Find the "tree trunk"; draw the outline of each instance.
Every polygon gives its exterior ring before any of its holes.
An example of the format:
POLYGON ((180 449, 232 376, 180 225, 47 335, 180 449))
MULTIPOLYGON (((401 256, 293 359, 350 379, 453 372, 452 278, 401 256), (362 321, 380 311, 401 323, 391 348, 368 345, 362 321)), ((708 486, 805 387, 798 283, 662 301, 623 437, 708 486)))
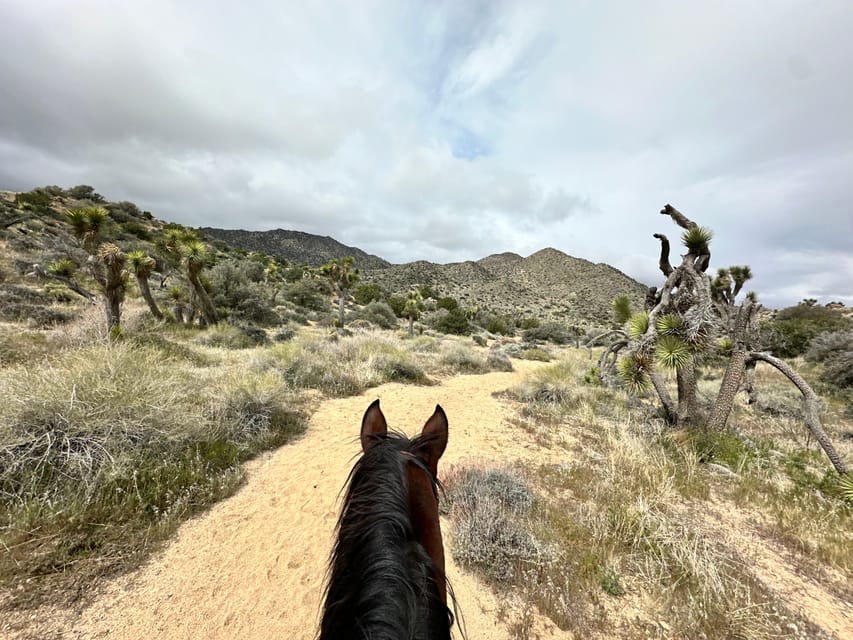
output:
POLYGON ((180 324, 182 324, 185 322, 184 315, 184 304, 181 302, 176 302, 173 308, 173 312, 175 317, 175 321, 180 324))
POLYGON ((414 332, 414 316, 410 314, 409 319, 409 336, 413 338, 414 332))
POLYGON ((148 280, 148 278, 137 274, 137 282, 142 296, 148 305, 151 312, 154 317, 159 320, 163 318, 163 315, 156 303, 150 291, 148 280))
POLYGON ((747 336, 757 308, 750 301, 746 301, 738 310, 732 331, 733 351, 719 390, 717 398, 713 406, 711 416, 707 424, 708 429, 714 431, 721 431, 725 426, 729 417, 736 395, 739 390, 745 367, 747 356, 747 336))
POLYGON ((341 331, 344 328, 345 316, 346 291, 343 288, 338 290, 339 297, 338 306, 339 306, 338 311, 338 326, 341 331))
POLYGON ((701 411, 697 399, 697 388, 695 359, 691 356, 687 363, 676 371, 676 375, 678 394, 677 423, 680 428, 691 428, 701 422, 701 411))
POLYGON ((660 375, 656 373, 650 373, 649 377, 654 388, 657 393, 663 407, 666 419, 668 424, 673 425, 677 425, 677 415, 673 401, 660 375))
POLYGON ((745 389, 748 395, 747 405, 757 404, 759 401, 759 393, 757 388, 755 385, 755 371, 756 361, 752 359, 747 359, 745 366, 745 389))
POLYGON ((844 475, 848 473, 847 467, 835 449, 821 425, 819 414, 819 399, 810 386, 789 364, 767 353, 759 352, 750 352, 747 356, 748 360, 753 361, 760 360, 773 366, 787 377, 802 393, 804 401, 804 417, 807 426, 824 451, 838 473, 844 475))
POLYGON ((188 268, 188 279, 197 299, 200 303, 202 313, 208 325, 215 325, 217 321, 216 311, 206 291, 200 281, 198 275, 199 270, 192 268, 188 268))
POLYGON ((735 348, 725 372, 712 412, 707 424, 707 429, 713 431, 720 431, 724 429, 731 411, 735 397, 739 389, 745 366, 747 351, 741 346, 735 348))

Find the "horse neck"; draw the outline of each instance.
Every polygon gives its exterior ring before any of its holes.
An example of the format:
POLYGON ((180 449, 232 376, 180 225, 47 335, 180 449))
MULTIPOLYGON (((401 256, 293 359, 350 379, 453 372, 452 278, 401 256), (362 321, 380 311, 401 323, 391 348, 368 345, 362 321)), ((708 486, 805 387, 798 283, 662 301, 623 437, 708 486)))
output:
POLYGON ((409 512, 408 493, 403 460, 397 452, 382 458, 380 445, 376 445, 357 464, 353 471, 339 523, 338 539, 333 552, 319 640, 428 640, 450 638, 448 612, 438 593, 435 580, 435 567, 423 547, 417 542, 409 512))

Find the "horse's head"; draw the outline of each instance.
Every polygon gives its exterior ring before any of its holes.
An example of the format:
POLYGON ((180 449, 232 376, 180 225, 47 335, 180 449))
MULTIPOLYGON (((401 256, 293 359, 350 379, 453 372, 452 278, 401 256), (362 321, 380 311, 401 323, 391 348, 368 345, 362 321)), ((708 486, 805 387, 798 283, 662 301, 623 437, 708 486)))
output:
MULTIPOLYGON (((410 442, 410 446, 399 453, 405 459, 408 484, 408 500, 411 523, 418 542, 422 545, 436 567, 437 574, 435 580, 442 602, 446 603, 445 559, 439 517, 437 482, 437 472, 438 462, 446 447, 448 439, 448 423, 446 415, 440 406, 436 405, 434 413, 426 422, 420 435, 410 442)), ((378 442, 385 438, 388 432, 387 423, 377 398, 368 408, 363 417, 360 435, 362 448, 365 454, 378 442)))
POLYGON ((389 430, 378 400, 370 405, 363 416, 360 435, 363 454, 355 464, 350 474, 338 524, 338 536, 332 553, 320 634, 320 640, 362 640, 373 638, 449 639, 453 616, 447 606, 448 589, 446 584, 444 552, 439 522, 437 464, 447 445, 448 431, 447 417, 438 405, 419 436, 413 439, 389 430))

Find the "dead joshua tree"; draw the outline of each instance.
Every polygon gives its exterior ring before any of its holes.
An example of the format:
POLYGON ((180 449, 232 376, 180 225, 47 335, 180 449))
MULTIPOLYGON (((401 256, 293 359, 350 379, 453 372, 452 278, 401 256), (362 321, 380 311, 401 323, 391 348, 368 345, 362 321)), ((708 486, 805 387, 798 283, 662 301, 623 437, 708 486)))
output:
POLYGON ((750 292, 739 305, 734 300, 752 274, 748 266, 738 266, 719 270, 714 280, 706 274, 710 261, 711 231, 696 224, 668 203, 659 213, 670 217, 683 231, 682 240, 687 250, 676 267, 670 263, 670 242, 664 234, 653 234, 661 243, 659 267, 666 280, 660 289, 652 287, 646 297, 645 310, 634 314, 627 323, 627 332, 615 331, 620 337, 606 348, 599 360, 598 369, 603 384, 613 384, 620 381, 631 389, 640 390, 652 385, 659 399, 667 422, 677 428, 719 430, 725 428, 736 395, 746 374, 746 386, 752 402, 755 397, 752 373, 757 362, 763 362, 776 368, 796 386, 803 396, 806 425, 840 475, 848 473, 846 466, 821 426, 819 399, 805 380, 788 364, 770 354, 757 351, 756 315, 759 308, 755 295, 750 292), (697 397, 697 356, 715 349, 727 353, 729 360, 717 397, 712 405, 706 407, 697 397), (673 400, 660 375, 660 368, 675 369, 678 396, 673 400))

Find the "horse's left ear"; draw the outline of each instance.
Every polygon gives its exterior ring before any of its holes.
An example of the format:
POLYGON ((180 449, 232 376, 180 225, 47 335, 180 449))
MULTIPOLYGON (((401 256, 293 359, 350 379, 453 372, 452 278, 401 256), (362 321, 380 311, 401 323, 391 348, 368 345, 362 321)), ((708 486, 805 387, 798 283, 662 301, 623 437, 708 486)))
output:
POLYGON ((429 467, 433 475, 437 475, 437 467, 438 461, 444 452, 446 448, 448 440, 448 421, 445 413, 440 405, 436 405, 435 411, 431 417, 426 422, 421 435, 424 439, 424 445, 417 453, 429 467))
POLYGON ((360 437, 363 452, 367 452, 368 450, 378 439, 373 436, 380 436, 387 433, 387 423, 383 413, 380 407, 380 402, 378 398, 369 406, 364 415, 361 428, 360 437))

